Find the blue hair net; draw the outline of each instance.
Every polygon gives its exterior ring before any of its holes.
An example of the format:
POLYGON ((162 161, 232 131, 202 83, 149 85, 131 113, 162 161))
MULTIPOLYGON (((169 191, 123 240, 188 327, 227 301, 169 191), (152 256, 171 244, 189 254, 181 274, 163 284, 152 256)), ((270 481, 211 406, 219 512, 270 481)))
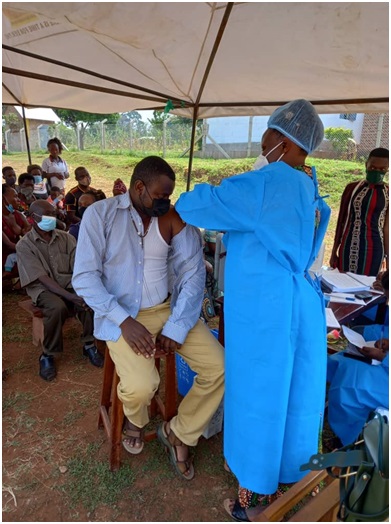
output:
POLYGON ((314 107, 309 101, 302 99, 297 99, 286 104, 276 109, 270 117, 268 121, 267 127, 278 131, 291 140, 297 145, 309 153, 315 150, 322 142, 324 135, 324 127, 314 107))

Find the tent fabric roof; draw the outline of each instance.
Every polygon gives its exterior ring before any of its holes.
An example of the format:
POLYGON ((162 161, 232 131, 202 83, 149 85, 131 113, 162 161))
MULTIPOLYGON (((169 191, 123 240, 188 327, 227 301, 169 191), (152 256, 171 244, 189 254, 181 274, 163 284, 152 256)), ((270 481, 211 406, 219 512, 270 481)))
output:
MULTIPOLYGON (((25 108, 25 115, 26 119, 31 120, 36 120, 49 121, 57 123, 60 122, 60 119, 51 108, 25 108)), ((19 115, 23 117, 22 107, 18 106, 14 106, 19 115)))
POLYGON ((284 102, 297 98, 305 98, 317 105, 319 113, 358 112, 388 112, 388 2, 295 2, 291 3, 275 2, 239 3, 171 2, 91 2, 69 3, 3 2, 3 103, 43 107, 66 108, 98 113, 164 108, 170 99, 175 113, 192 118, 196 104, 199 118, 240 115, 267 115, 284 102))

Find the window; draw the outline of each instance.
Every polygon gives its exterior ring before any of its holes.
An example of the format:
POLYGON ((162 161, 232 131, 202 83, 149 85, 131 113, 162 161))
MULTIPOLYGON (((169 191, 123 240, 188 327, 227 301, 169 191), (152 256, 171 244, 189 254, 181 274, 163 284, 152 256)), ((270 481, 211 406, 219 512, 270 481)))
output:
POLYGON ((355 121, 357 117, 357 113, 342 113, 344 114, 340 114, 339 118, 341 119, 348 120, 352 122, 354 122, 355 121))

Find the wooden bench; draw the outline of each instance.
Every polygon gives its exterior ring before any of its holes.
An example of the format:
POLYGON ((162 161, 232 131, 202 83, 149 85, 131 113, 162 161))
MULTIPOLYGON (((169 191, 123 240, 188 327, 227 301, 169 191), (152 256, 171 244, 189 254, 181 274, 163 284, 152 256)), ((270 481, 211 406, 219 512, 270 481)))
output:
POLYGON ((294 522, 337 522, 336 518, 339 506, 339 481, 330 478, 325 470, 308 473, 305 477, 267 507, 255 520, 261 522, 276 522, 280 521, 300 503, 309 496, 309 500, 305 501, 304 505, 293 514, 287 521, 294 522), (318 494, 313 497, 310 495, 313 489, 322 482, 329 482, 318 494))

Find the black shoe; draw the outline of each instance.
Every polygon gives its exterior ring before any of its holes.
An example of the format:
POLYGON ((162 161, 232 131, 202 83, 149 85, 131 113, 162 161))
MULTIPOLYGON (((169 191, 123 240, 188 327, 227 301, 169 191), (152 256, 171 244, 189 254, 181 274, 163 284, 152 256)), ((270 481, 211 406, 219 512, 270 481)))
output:
POLYGON ((87 348, 86 345, 83 348, 83 356, 88 357, 90 361, 94 366, 102 368, 104 364, 104 357, 100 354, 95 345, 92 345, 88 347, 87 348))
POLYGON ((54 363, 54 359, 52 355, 48 355, 43 353, 39 359, 39 364, 40 368, 39 372, 39 376, 46 381, 52 381, 56 376, 56 369, 54 363))

